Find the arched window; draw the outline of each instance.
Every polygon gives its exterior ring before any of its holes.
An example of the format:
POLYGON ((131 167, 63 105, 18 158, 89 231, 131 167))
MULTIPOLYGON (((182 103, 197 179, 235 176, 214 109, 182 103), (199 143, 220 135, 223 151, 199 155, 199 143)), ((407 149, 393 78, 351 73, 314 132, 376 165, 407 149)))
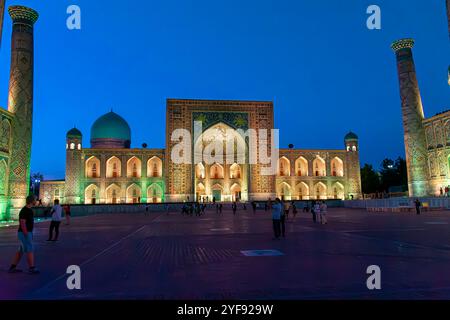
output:
POLYGON ((230 178, 233 179, 241 179, 241 170, 240 166, 236 163, 234 163, 234 164, 230 166, 230 178))
POLYGON ((300 157, 296 160, 295 165, 296 170, 295 171, 297 176, 308 176, 308 162, 304 157, 300 157))
POLYGON ((92 165, 92 176, 93 178, 97 178, 98 177, 97 170, 97 165, 98 164, 94 163, 92 165))
POLYGON ((217 164, 212 165, 210 169, 210 175, 212 179, 223 179, 224 177, 224 171, 222 166, 216 163, 217 164))
POLYGON ((136 157, 133 157, 129 159, 127 163, 127 177, 132 178, 140 178, 141 176, 141 160, 136 157))
POLYGON ((313 164, 314 172, 314 176, 326 176, 326 171, 325 160, 322 158, 318 156, 314 159, 313 164))
POLYGON ((150 177, 162 177, 162 160, 159 158, 155 156, 148 160, 147 165, 147 176, 150 177))
POLYGON ((343 162, 340 158, 336 157, 332 159, 331 164, 332 176, 339 177, 345 176, 344 175, 344 169, 343 162))
POLYGON ((279 165, 278 163, 279 171, 279 176, 290 176, 290 161, 284 156, 279 159, 279 165))

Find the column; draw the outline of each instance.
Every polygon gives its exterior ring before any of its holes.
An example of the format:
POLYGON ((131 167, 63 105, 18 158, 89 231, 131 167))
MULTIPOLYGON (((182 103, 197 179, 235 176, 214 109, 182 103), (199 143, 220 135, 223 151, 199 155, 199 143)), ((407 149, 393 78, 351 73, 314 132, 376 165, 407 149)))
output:
POLYGON ((413 58, 412 49, 414 43, 414 39, 401 39, 393 43, 391 47, 396 54, 400 91, 405 145, 408 179, 409 194, 411 197, 426 196, 428 192, 427 156, 425 134, 423 126, 424 115, 418 82, 416 76, 415 66, 413 58))
POLYGON ((32 9, 21 6, 11 6, 8 10, 13 22, 10 76, 8 102, 8 109, 14 116, 12 131, 12 145, 11 152, 9 185, 10 207, 12 210, 20 208, 25 205, 25 200, 29 190, 30 168, 32 133, 33 97, 33 79, 34 45, 33 26, 38 18, 38 13, 32 9))

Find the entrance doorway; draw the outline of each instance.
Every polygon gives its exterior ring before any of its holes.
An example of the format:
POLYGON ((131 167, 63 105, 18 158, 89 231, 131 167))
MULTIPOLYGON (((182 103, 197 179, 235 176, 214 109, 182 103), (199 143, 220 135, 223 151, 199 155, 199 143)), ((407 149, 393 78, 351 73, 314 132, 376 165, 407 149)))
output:
POLYGON ((212 191, 213 197, 214 199, 215 197, 215 201, 221 201, 221 190, 214 190, 212 191))

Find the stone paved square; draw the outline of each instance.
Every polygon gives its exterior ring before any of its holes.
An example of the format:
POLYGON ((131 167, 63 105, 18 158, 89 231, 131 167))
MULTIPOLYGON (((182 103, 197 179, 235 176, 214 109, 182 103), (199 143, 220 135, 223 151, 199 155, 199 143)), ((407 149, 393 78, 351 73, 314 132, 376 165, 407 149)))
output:
POLYGON ((35 232, 37 266, 41 269, 41 275, 8 274, 6 270, 17 247, 16 227, 0 228, 0 299, 247 299, 450 299, 450 260, 449 227, 450 217, 447 211, 426 213, 420 216, 409 213, 371 213, 358 209, 329 209, 329 225, 314 224, 309 214, 299 213, 295 220, 288 219, 286 239, 273 241, 270 213, 259 209, 255 215, 250 211, 239 211, 235 217, 226 205, 221 215, 210 208, 203 217, 183 216, 178 212, 143 214, 106 214, 75 218, 70 226, 62 225, 60 241, 53 243, 46 242, 48 222, 37 223, 35 232), (66 286, 68 265, 80 265, 82 274, 82 289, 70 291, 66 286), (378 265, 381 269, 381 290, 369 291, 366 286, 368 265, 378 265), (245 257, 241 250, 279 250, 283 256, 245 257))

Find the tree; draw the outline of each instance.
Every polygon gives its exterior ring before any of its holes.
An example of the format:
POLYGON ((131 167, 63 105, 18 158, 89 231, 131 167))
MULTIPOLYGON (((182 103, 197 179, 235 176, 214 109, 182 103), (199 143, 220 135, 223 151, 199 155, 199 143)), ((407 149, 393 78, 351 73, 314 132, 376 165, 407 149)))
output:
POLYGON ((374 170, 372 165, 367 164, 366 163, 362 169, 361 167, 361 172, 362 192, 365 194, 375 193, 379 191, 380 189, 380 178, 378 173, 374 170))
POLYGON ((44 180, 44 176, 40 173, 39 172, 37 173, 31 174, 30 181, 30 194, 32 194, 36 196, 39 196, 40 187, 40 183, 44 180))
POLYGON ((389 191, 389 188, 394 187, 402 187, 403 190, 405 190, 407 183, 407 177, 406 162, 403 158, 399 157, 394 161, 391 159, 385 159, 382 161, 380 173, 381 177, 381 186, 384 191, 389 191))

